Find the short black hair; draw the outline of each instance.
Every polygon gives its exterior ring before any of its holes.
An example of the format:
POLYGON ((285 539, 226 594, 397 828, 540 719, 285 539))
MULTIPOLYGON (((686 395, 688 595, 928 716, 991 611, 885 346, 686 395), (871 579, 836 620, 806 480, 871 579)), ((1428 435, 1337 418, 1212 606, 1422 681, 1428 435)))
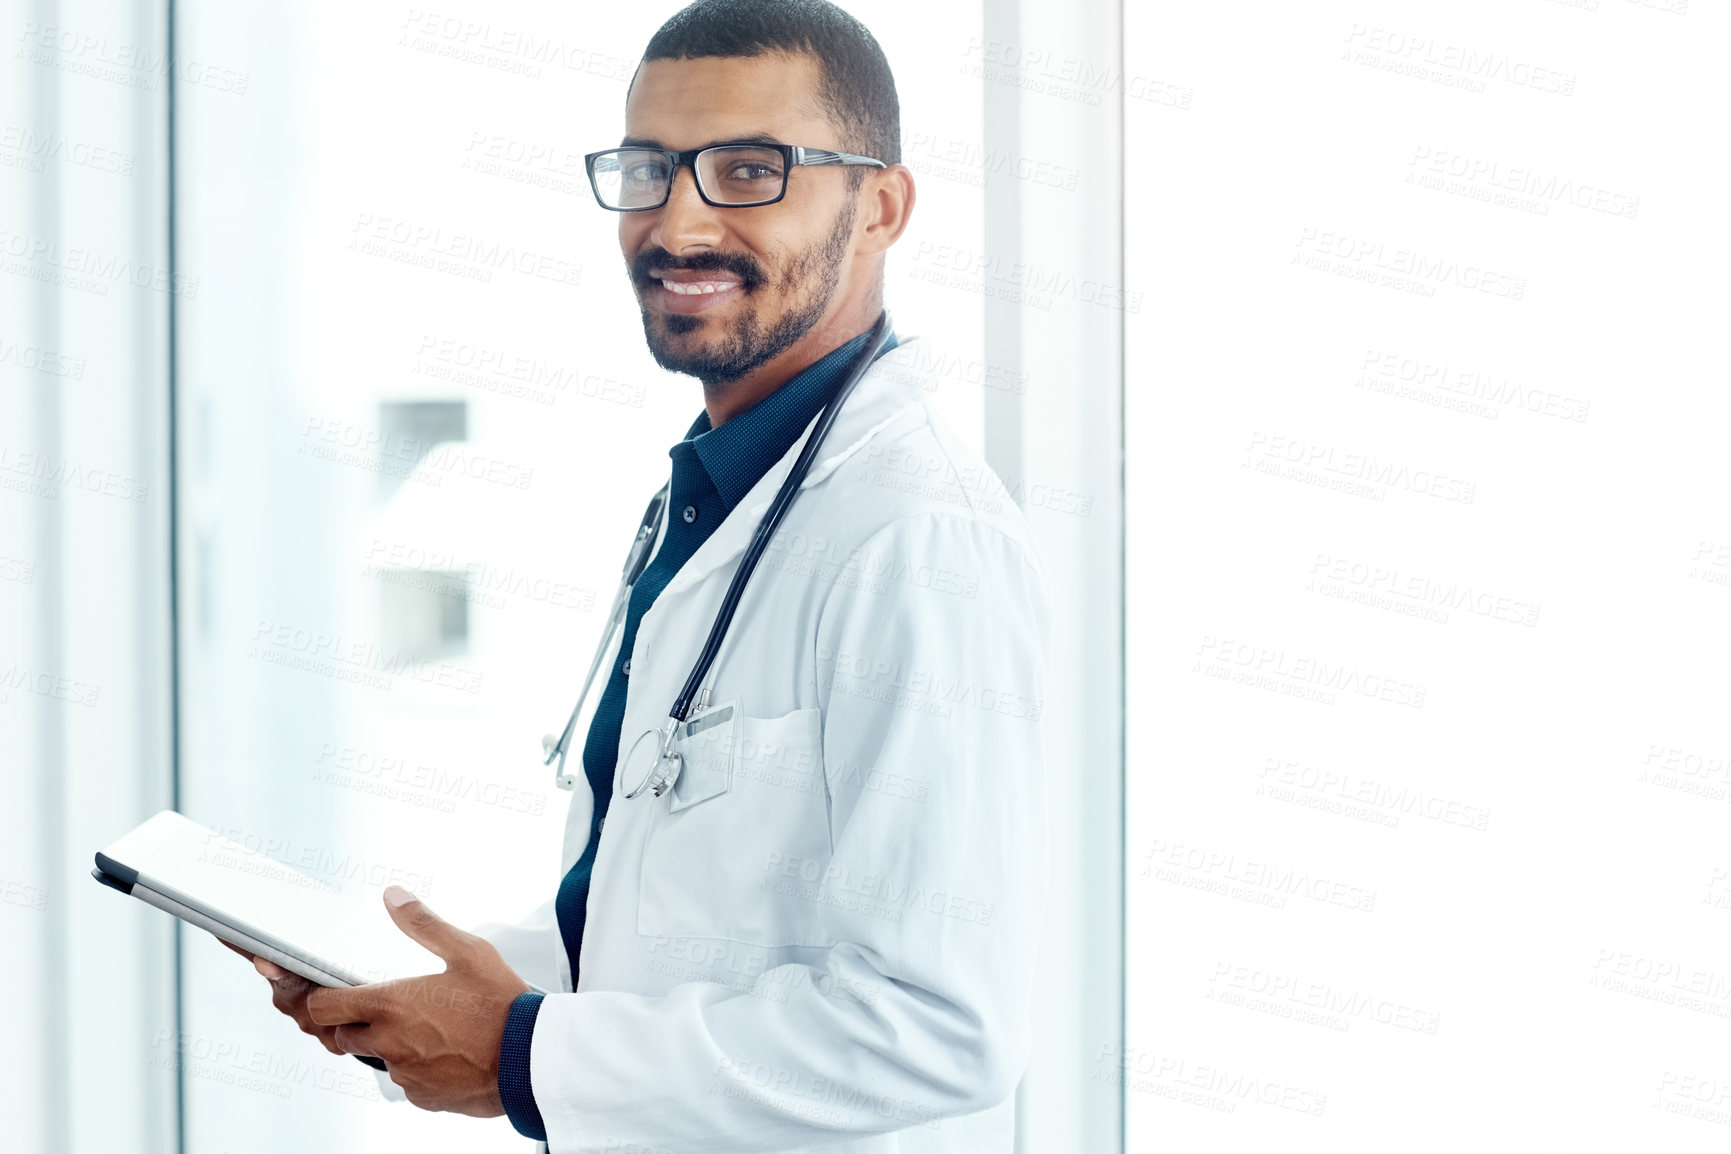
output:
MULTIPOLYGON (((711 57, 749 57, 778 52, 809 55, 820 63, 818 102, 841 130, 843 150, 879 159, 887 165, 901 162, 899 102, 890 66, 878 42, 861 22, 828 0, 696 0, 669 18, 650 40, 641 61, 711 57)), ((868 170, 857 167, 848 169, 856 188, 868 170)))

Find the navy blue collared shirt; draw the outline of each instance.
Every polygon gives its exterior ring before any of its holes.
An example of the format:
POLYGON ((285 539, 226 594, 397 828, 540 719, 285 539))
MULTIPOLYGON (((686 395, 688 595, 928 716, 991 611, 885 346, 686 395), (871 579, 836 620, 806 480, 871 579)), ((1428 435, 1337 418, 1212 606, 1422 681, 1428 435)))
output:
MULTIPOLYGON (((681 441, 669 450, 672 468, 662 543, 631 591, 621 645, 587 734, 582 760, 595 800, 587 848, 562 881, 554 906, 575 987, 590 884, 601 824, 609 805, 635 637, 642 617, 677 572, 765 474, 789 450, 836 389, 869 336, 869 331, 834 349, 748 409, 714 428, 704 410, 681 441)), ((534 1100, 529 1078, 530 1042, 543 995, 532 992, 521 995, 511 1005, 501 1046, 498 1085, 507 1116, 521 1135, 545 1141, 545 1125, 534 1100)), ((886 340, 885 353, 897 344, 893 331, 886 340)))

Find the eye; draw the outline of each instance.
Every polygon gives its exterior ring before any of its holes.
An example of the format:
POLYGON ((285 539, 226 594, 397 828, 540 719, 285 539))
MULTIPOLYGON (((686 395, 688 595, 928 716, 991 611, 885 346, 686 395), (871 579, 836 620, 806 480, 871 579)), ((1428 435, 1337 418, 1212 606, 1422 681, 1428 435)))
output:
POLYGON ((776 178, 779 174, 778 170, 769 165, 755 162, 740 162, 730 167, 726 174, 727 179, 735 180, 758 181, 776 178))

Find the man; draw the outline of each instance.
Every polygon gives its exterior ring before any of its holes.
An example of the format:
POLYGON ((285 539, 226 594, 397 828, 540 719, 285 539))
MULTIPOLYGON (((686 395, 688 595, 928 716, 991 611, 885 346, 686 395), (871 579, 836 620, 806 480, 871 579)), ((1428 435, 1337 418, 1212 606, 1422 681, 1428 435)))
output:
POLYGON ((656 361, 703 382, 704 411, 675 447, 662 539, 631 594, 623 638, 583 746, 584 773, 569 813, 558 893, 528 922, 465 934, 395 887, 385 897, 397 926, 446 960, 444 974, 342 990, 315 988, 260 959, 277 1005, 334 1051, 379 1058, 414 1105, 510 1120, 519 1131, 562 1151, 1011 1151, 1014 1091, 1026 1062, 1034 948, 1045 894, 1044 784, 1039 723, 1049 643, 1049 596, 1021 516, 993 475, 933 415, 922 394, 916 338, 874 361, 840 410, 770 548, 750 575, 705 687, 721 725, 663 796, 616 791, 616 766, 641 732, 660 728, 701 650, 752 532, 882 312, 883 255, 905 230, 915 199, 911 173, 899 163, 899 109, 889 65, 866 28, 824 0, 697 0, 652 38, 627 95, 625 140, 589 160, 597 199, 619 213, 620 245, 656 361))

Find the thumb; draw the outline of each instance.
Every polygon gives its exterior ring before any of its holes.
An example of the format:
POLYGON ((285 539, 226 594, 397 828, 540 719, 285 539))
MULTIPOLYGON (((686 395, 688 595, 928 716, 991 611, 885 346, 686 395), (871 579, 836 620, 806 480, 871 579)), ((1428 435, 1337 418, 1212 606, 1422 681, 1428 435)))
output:
POLYGON ((455 958, 471 936, 446 922, 406 889, 396 885, 385 888, 383 897, 390 917, 404 933, 442 959, 449 961, 455 958))

